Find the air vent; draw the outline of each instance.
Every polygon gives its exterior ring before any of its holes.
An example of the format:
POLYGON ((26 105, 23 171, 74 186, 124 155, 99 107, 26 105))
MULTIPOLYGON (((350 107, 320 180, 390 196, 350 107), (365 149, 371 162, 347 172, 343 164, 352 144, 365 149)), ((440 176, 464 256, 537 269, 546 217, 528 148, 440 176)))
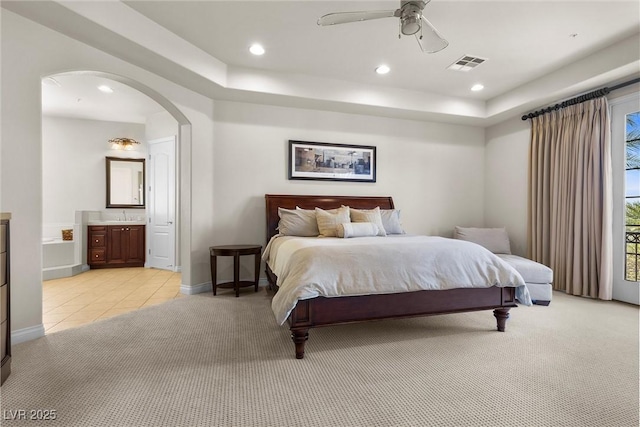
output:
POLYGON ((464 55, 448 67, 446 68, 449 69, 459 71, 463 71, 467 72, 470 71, 479 65, 486 61, 486 59, 470 55, 464 55))

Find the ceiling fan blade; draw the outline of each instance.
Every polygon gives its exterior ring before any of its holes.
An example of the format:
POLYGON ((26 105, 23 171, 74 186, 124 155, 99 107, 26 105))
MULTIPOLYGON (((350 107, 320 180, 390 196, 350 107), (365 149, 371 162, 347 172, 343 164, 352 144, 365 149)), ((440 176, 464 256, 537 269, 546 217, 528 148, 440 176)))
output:
POLYGON ((398 10, 390 10, 388 11, 371 11, 349 12, 331 13, 323 16, 318 19, 317 24, 321 26, 333 25, 338 24, 385 18, 397 16, 398 10))
POLYGON ((449 42, 441 36, 432 24, 422 15, 422 31, 415 34, 418 43, 424 53, 434 53, 444 49, 449 45, 449 42))

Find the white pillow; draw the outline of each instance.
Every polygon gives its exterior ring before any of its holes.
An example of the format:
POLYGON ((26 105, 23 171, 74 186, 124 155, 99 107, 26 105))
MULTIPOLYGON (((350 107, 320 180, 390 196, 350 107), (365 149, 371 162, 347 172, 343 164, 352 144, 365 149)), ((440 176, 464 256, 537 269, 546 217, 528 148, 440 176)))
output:
POLYGON ((336 231, 337 237, 345 238, 375 236, 379 235, 379 229, 377 225, 373 223, 367 222, 352 222, 348 223, 338 224, 336 231))
POLYGON ((456 226, 454 233, 454 238, 469 241, 480 245, 492 252, 498 254, 511 254, 508 234, 505 228, 468 228, 456 226))
POLYGON ((324 210, 316 207, 315 210, 316 214, 317 226, 321 236, 328 237, 337 237, 337 225, 350 222, 349 207, 342 207, 335 210, 335 212, 324 210))
POLYGON ((376 225, 378 229, 378 236, 386 236, 385 229, 382 220, 379 206, 374 209, 368 210, 363 210, 350 208, 350 213, 351 221, 355 223, 372 223, 376 225))
POLYGON ((405 234, 400 221, 400 210, 394 209, 387 210, 381 209, 380 211, 382 223, 384 228, 387 235, 392 234, 405 234))
POLYGON ((280 218, 278 225, 278 232, 283 235, 305 237, 317 237, 320 233, 318 229, 315 211, 309 210, 293 210, 281 208, 278 208, 278 214, 280 218))

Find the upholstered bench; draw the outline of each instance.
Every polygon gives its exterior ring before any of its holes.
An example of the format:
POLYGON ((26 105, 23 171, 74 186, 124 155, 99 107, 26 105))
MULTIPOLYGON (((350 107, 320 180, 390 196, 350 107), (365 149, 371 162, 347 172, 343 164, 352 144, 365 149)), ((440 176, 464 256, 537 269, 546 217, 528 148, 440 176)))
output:
POLYGON ((548 306, 552 298, 552 290, 553 272, 549 267, 534 261, 515 255, 511 254, 508 234, 504 228, 473 228, 455 227, 454 238, 470 241, 481 245, 494 253, 499 257, 509 264, 523 277, 534 304, 548 306))
POLYGON ((495 254, 499 257, 511 265, 523 278, 526 284, 534 304, 548 306, 552 298, 552 290, 553 272, 549 267, 534 261, 516 255, 502 254, 495 254))

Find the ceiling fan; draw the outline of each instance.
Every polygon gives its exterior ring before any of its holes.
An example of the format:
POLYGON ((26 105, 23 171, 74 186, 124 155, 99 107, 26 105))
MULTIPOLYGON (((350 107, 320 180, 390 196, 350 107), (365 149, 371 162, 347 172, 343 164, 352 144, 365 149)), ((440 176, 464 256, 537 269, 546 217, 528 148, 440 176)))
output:
POLYGON ((362 21, 391 17, 395 17, 399 18, 400 38, 401 34, 408 35, 414 35, 423 52, 428 53, 435 53, 447 47, 449 43, 443 38, 429 21, 423 16, 423 10, 430 0, 423 1, 401 1, 401 5, 399 9, 395 10, 381 11, 364 11, 331 13, 318 18, 317 25, 324 26, 362 21))

